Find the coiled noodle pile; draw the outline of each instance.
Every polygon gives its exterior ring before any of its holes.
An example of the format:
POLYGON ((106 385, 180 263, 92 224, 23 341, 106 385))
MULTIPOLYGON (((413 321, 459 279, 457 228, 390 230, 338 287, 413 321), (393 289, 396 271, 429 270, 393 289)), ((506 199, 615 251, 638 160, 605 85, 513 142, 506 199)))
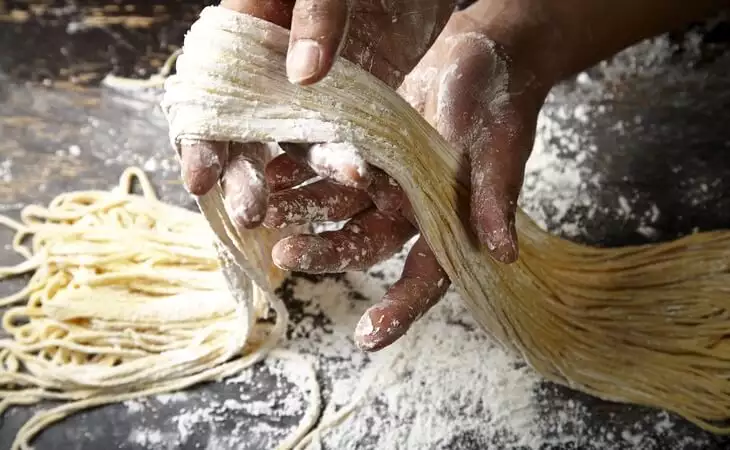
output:
POLYGON ((306 381, 299 388, 305 391, 309 405, 298 427, 280 445, 280 449, 292 449, 316 423, 321 409, 319 387, 312 365, 307 359, 289 351, 274 348, 285 332, 288 316, 281 300, 257 288, 242 296, 244 304, 234 301, 223 277, 214 244, 214 235, 200 214, 159 202, 145 174, 134 167, 123 173, 119 186, 112 191, 71 192, 56 197, 47 207, 29 206, 22 210, 20 223, 0 215, 0 224, 16 230, 12 248, 26 260, 12 267, 0 267, 0 279, 34 272, 24 289, 0 300, 0 307, 9 307, 2 317, 2 326, 9 336, 0 340, 0 415, 11 405, 32 405, 44 400, 62 400, 61 404, 38 413, 22 426, 11 449, 27 449, 32 438, 45 427, 76 411, 104 404, 183 389, 201 382, 223 378, 244 370, 268 355, 289 360, 306 372, 306 381), (143 196, 130 194, 134 178, 141 183, 143 196), (274 323, 260 321, 275 313, 274 323), (27 237, 32 241, 30 247, 22 246, 27 237))

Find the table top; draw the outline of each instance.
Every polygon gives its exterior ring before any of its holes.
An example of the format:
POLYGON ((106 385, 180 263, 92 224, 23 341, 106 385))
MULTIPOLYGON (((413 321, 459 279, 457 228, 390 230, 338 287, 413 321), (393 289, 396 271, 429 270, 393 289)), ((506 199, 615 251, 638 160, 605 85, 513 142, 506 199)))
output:
MULTIPOLYGON (((730 87, 726 24, 643 44, 553 90, 542 113, 535 151, 528 166, 521 205, 548 230, 585 243, 609 246, 670 239, 689 232, 730 227, 730 87)), ((159 92, 116 92, 96 86, 106 72, 145 78, 175 49, 201 5, 167 7, 163 1, 116 4, 97 1, 81 8, 58 2, 10 2, 0 4, 0 213, 14 215, 27 203, 45 203, 63 191, 111 187, 126 166, 137 165, 147 170, 165 201, 195 208, 179 181, 179 168, 167 140, 164 120, 156 106, 159 92)), ((324 448, 339 449, 599 449, 725 449, 730 441, 703 432, 671 414, 640 407, 608 403, 541 381, 534 373, 493 346, 464 311, 455 293, 451 294, 419 323, 394 350, 376 357, 392 364, 383 366, 372 397, 343 427, 324 437, 324 448)), ((227 381, 204 385, 185 392, 112 405, 77 414, 49 428, 34 441, 37 449, 272 449, 303 413, 303 398, 286 367, 271 360, 227 381)), ((350 335, 359 316, 399 274, 401 255, 366 272, 332 276, 293 276, 280 291, 293 315, 287 346, 313 357, 326 399, 339 405, 347 401, 370 358, 356 350, 350 335)), ((13 408, 0 419, 0 450, 8 448, 18 428, 36 408, 13 408)), ((0 296, 20 287, 24 280, 0 283, 0 296)), ((0 250, 0 265, 18 261, 7 249, 0 250)), ((8 244, 10 234, 1 229, 0 242, 8 244)))

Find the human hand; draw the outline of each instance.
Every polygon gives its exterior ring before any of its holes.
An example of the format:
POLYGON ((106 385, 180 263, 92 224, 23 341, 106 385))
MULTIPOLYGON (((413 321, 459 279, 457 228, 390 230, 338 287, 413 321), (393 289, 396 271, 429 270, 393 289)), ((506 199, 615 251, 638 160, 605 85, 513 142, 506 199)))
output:
MULTIPOLYGON (((507 57, 506 49, 491 41, 468 10, 454 15, 432 48, 405 80, 399 91, 471 164, 471 219, 477 235, 497 260, 508 263, 518 257, 514 225, 514 215, 525 163, 532 147, 537 114, 547 91, 514 56, 507 57)), ((373 176, 366 192, 352 187, 341 186, 326 180, 294 188, 316 174, 286 154, 269 163, 267 174, 273 189, 264 225, 274 227, 312 222, 349 220, 341 230, 324 232, 318 235, 295 235, 280 241, 272 251, 275 263, 285 269, 310 273, 326 273, 365 269, 391 256, 417 233, 408 201, 397 184, 381 171, 373 176)), ((362 349, 372 351, 385 347, 403 335, 413 323, 438 302, 449 287, 448 277, 423 238, 419 237, 406 258, 401 278, 389 288, 384 297, 364 314, 355 332, 355 340, 362 349)))
MULTIPOLYGON (((717 6, 717 0, 703 0, 689 4, 676 0, 677 8, 667 8, 661 0, 637 3, 625 0, 609 4, 573 1, 553 5, 536 0, 483 0, 453 18, 436 45, 402 85, 401 92, 465 157, 471 165, 472 206, 471 215, 476 234, 498 260, 509 263, 518 257, 514 224, 514 212, 525 162, 531 149, 537 113, 549 88, 556 82, 657 31, 717 6), (646 17, 650 9, 658 19, 647 23, 639 21, 617 28, 628 17, 646 17)), ((390 256, 415 233, 410 208, 399 187, 383 173, 366 167, 363 161, 345 166, 349 171, 312 163, 326 161, 326 156, 337 154, 320 145, 314 149, 297 147, 272 161, 267 168, 267 179, 275 192, 265 218, 268 226, 352 218, 342 230, 313 236, 294 236, 280 242, 273 250, 275 262, 286 269, 317 273, 361 270, 390 256), (331 175, 345 187, 325 180, 297 189, 291 189, 318 174, 331 175), (367 186, 367 194, 358 189, 367 186)), ((450 283, 423 239, 418 240, 407 257, 402 278, 390 288, 382 300, 363 315, 355 334, 358 345, 365 350, 377 350, 396 340, 443 295, 450 283)), ((379 73, 377 52, 360 52, 361 62, 393 86, 407 65, 379 73)), ((279 2, 237 2, 271 19, 279 2)), ((248 186, 236 177, 236 186, 248 186)), ((356 159, 338 158, 352 163, 356 159)))
MULTIPOLYGON (((286 63, 288 78, 294 83, 305 85, 314 83, 325 77, 339 54, 361 66, 394 88, 422 57, 445 24, 454 9, 455 0, 223 0, 221 6, 257 17, 291 29, 290 45, 286 63)), ((182 176, 186 187, 193 195, 203 195, 220 180, 232 219, 239 229, 252 228, 260 225, 265 216, 270 188, 264 177, 264 171, 273 154, 270 147, 262 144, 204 141, 182 141, 180 145, 182 176)), ((373 173, 378 171, 366 164, 353 147, 324 145, 305 146, 281 142, 281 148, 322 176, 332 179, 346 186, 364 188, 369 184, 373 173)))
MULTIPOLYGON (((597 2, 575 0, 553 3, 536 0, 479 0, 475 5, 453 16, 435 45, 402 84, 400 92, 468 161, 471 189, 471 221, 476 235, 497 260, 508 263, 518 258, 514 216, 525 164, 532 147, 537 116, 548 90, 557 82, 596 63, 631 44, 722 8, 722 0, 672 1, 672 8, 666 8, 666 0, 597 2)), ((397 185, 380 171, 368 187, 369 201, 362 192, 324 182, 322 191, 314 184, 301 189, 288 189, 314 175, 302 169, 297 180, 279 184, 265 221, 271 225, 352 218, 342 230, 313 236, 294 236, 279 242, 273 251, 274 261, 284 268, 314 273, 362 270, 392 255, 417 231, 411 224, 410 206, 397 185)), ((417 241, 406 259, 402 278, 391 287, 381 301, 366 311, 355 332, 356 343, 365 350, 377 350, 395 341, 444 294, 449 281, 422 237, 417 241)), ((272 175, 280 167, 294 167, 297 163, 285 155, 272 162, 272 175)))

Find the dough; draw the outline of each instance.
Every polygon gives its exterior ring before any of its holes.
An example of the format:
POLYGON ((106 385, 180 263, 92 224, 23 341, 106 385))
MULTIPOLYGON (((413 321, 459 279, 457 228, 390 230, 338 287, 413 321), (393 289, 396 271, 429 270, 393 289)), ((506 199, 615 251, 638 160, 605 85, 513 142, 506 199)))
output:
MULTIPOLYGON (((243 142, 348 143, 357 147, 368 162, 385 170, 404 188, 414 208, 419 228, 476 320, 491 337, 519 354, 547 379, 612 401, 638 403, 671 410, 709 430, 727 432, 730 428, 713 424, 730 416, 730 298, 730 231, 699 233, 668 243, 613 249, 591 248, 560 239, 541 230, 524 212, 518 210, 516 222, 520 243, 520 261, 507 266, 494 261, 479 246, 458 213, 468 198, 468 181, 457 175, 463 162, 436 131, 391 89, 353 64, 339 58, 328 78, 313 86, 301 87, 288 82, 284 71, 288 31, 264 21, 218 7, 205 9, 186 37, 183 52, 177 62, 177 74, 167 80, 163 108, 168 119, 172 144, 179 146, 181 139, 208 139, 243 142)), ((272 266, 268 253, 276 237, 263 228, 236 235, 229 224, 219 188, 200 198, 201 209, 235 261, 235 266, 268 292, 282 274, 272 266)))

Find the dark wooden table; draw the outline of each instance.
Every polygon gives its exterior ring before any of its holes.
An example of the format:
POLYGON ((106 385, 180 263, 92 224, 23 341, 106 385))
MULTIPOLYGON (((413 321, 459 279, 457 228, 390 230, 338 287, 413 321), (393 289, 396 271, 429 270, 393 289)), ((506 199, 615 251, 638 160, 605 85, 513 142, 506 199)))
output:
MULTIPOLYGON (((165 200, 192 207, 193 203, 179 184, 177 163, 168 147, 164 120, 154 106, 156 93, 126 95, 97 87, 106 73, 143 78, 154 72, 175 48, 204 2, 137 1, 133 2, 0 1, 0 212, 14 214, 27 202, 44 203, 62 191, 112 186, 123 168, 133 164, 149 168, 165 200)), ((592 75, 602 88, 572 82, 556 89, 545 109, 546 115, 581 136, 580 145, 592 145, 600 149, 581 163, 585 169, 602 175, 601 189, 587 185, 594 213, 586 214, 586 205, 573 207, 559 220, 581 218, 581 232, 570 237, 597 245, 617 245, 674 238, 695 229, 730 228, 730 56, 727 51, 728 25, 722 22, 690 39, 680 32, 674 38, 678 46, 672 57, 654 66, 652 74, 623 79, 606 76, 606 70, 596 69, 592 75), (564 111, 573 111, 581 105, 591 105, 590 120, 579 120, 564 111), (619 215, 621 198, 632 198, 633 215, 619 215), (651 220, 652 234, 639 229, 654 207, 662 212, 651 220)), ((270 432, 228 446, 212 444, 213 431, 200 427, 183 445, 173 446, 160 442, 130 442, 127 438, 138 424, 158 424, 163 431, 170 415, 185 405, 153 400, 149 409, 132 413, 129 407, 114 405, 78 414, 43 433, 36 442, 37 449, 164 448, 265 448, 296 420, 295 416, 269 420, 270 432)), ((654 427, 657 413, 644 408, 609 404, 552 385, 542 391, 541 414, 548 423, 566 401, 584 405, 590 412, 581 433, 586 444, 605 434, 654 427)), ((642 449, 730 449, 730 441, 701 432, 680 420, 671 434, 657 433, 642 449)), ((214 384, 196 389, 185 401, 188 406, 242 394, 237 386, 214 384)), ((0 419, 0 450, 8 447, 18 427, 33 410, 15 409, 0 419)), ((498 443, 483 443, 478 436, 465 435, 438 448, 470 449, 501 448, 498 443)), ((246 392, 249 400, 264 399, 277 376, 261 366, 258 387, 246 392)), ((241 413, 220 423, 216 432, 220 436, 238 425, 263 419, 241 413)), ((562 228, 551 208, 552 199, 548 195, 540 200, 548 227, 558 233, 562 228)), ((551 142, 568 160, 582 150, 556 136, 551 142)), ((302 299, 289 299, 295 321, 304 318, 302 299)), ((0 286, 0 294, 21 285, 24 279, 0 286)), ((0 252, 0 265, 16 261, 0 252)), ((325 311, 314 322, 326 323, 325 311)), ((7 242, 8 233, 1 231, 0 242, 7 242)), ((571 448, 587 448, 591 446, 578 444, 571 448)))

